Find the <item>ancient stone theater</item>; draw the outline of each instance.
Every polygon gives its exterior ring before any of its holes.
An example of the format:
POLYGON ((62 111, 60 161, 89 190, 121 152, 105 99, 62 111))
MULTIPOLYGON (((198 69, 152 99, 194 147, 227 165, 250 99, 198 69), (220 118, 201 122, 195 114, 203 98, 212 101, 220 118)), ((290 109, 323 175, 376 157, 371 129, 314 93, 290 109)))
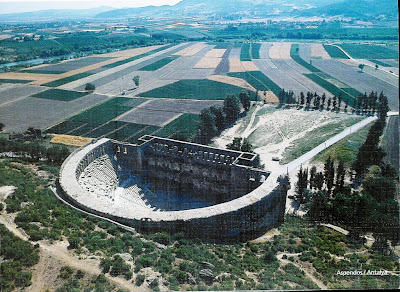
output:
POLYGON ((64 199, 80 209, 115 221, 134 228, 140 232, 183 232, 188 235, 215 240, 245 240, 256 237, 271 228, 283 222, 286 198, 289 181, 287 176, 275 174, 258 168, 259 163, 257 154, 216 148, 202 145, 146 135, 139 139, 138 145, 128 144, 104 138, 95 140, 72 153, 62 165, 59 180, 59 191, 64 199))

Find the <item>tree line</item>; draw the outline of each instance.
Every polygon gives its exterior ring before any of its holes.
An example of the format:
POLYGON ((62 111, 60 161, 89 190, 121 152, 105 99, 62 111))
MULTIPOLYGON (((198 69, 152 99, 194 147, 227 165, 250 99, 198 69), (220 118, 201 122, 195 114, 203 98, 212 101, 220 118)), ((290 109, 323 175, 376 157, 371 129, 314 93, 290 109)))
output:
POLYGON ((200 122, 198 127, 199 133, 199 142, 206 144, 210 142, 212 138, 222 131, 226 126, 233 123, 238 119, 241 112, 241 106, 246 113, 250 108, 250 96, 249 92, 243 91, 237 96, 232 94, 227 96, 224 100, 222 107, 213 106, 203 109, 200 114, 200 122))
POLYGON ((70 152, 68 148, 61 146, 55 146, 47 147, 41 143, 37 141, 11 141, 4 138, 0 138, 0 153, 10 152, 22 158, 32 161, 46 160, 51 163, 61 165, 64 160, 69 156, 70 152))
POLYGON ((364 143, 359 150, 357 158, 351 167, 351 171, 347 173, 342 160, 337 163, 329 157, 324 164, 324 169, 319 171, 314 165, 310 170, 301 168, 297 174, 298 178, 296 185, 296 196, 300 203, 307 203, 308 208, 307 217, 314 222, 327 222, 346 226, 350 231, 350 235, 357 240, 360 234, 372 231, 376 240, 374 246, 386 252, 388 246, 388 241, 399 242, 399 205, 396 200, 397 192, 398 171, 390 165, 382 162, 385 152, 378 147, 380 137, 385 126, 386 113, 382 112, 379 118, 371 128, 364 143))
MULTIPOLYGON (((343 108, 344 112, 348 110, 349 102, 348 100, 344 100, 341 93, 337 96, 327 98, 325 94, 320 95, 317 93, 308 92, 305 94, 301 91, 299 96, 295 98, 293 91, 285 91, 283 88, 278 97, 280 105, 287 104, 300 106, 306 109, 322 110, 327 109, 325 110, 339 111, 343 108)), ((360 94, 354 102, 353 106, 354 106, 353 112, 368 114, 377 114, 388 109, 388 101, 386 95, 382 92, 378 95, 377 91, 372 91, 368 96, 367 93, 360 94)))

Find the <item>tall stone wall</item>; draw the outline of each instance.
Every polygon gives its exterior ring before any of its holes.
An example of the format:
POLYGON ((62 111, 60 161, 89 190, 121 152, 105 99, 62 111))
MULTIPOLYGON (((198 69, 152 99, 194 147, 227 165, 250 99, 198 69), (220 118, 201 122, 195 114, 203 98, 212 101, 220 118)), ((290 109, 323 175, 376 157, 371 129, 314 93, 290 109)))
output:
MULTIPOLYGON (((200 210, 187 216, 185 212, 163 212, 167 216, 152 215, 148 217, 138 216, 118 216, 114 213, 108 213, 107 208, 100 212, 90 201, 93 194, 87 193, 81 188, 78 182, 79 175, 93 161, 106 154, 112 155, 116 163, 115 167, 122 168, 128 167, 135 173, 172 184, 187 185, 194 190, 209 196, 218 203, 232 200, 238 197, 245 196, 261 184, 263 175, 266 179, 270 173, 252 167, 254 162, 254 156, 250 154, 207 147, 200 145, 149 137, 142 145, 126 144, 106 139, 89 144, 80 150, 75 152, 66 160, 61 168, 60 177, 60 191, 66 200, 84 210, 108 218, 135 228, 141 232, 163 231, 178 232, 183 231, 189 235, 208 239, 225 241, 236 240, 247 240, 256 237, 269 229, 283 222, 287 190, 289 185, 289 180, 287 176, 279 177, 274 188, 258 188, 256 193, 250 197, 243 200, 238 204, 227 202, 229 207, 218 207, 212 212, 200 210), (260 189, 269 190, 264 194, 260 189), (75 172, 71 178, 71 171, 75 172)), ((133 208, 131 214, 136 214, 133 208)))

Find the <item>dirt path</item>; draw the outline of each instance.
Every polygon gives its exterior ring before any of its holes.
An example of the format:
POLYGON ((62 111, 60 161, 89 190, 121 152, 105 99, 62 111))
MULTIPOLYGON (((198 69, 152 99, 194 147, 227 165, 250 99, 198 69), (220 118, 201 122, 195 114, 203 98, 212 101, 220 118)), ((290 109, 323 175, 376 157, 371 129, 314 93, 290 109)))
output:
POLYGON ((256 116, 258 112, 262 107, 257 105, 255 110, 254 110, 252 114, 249 122, 245 130, 241 133, 242 140, 248 137, 257 127, 252 127, 255 120, 256 116))
MULTIPOLYGON (((312 280, 319 288, 323 290, 327 290, 329 288, 323 284, 323 282, 316 278, 311 272, 312 271, 308 271, 300 265, 296 263, 282 258, 283 254, 280 255, 277 256, 277 257, 281 263, 286 265, 287 264, 291 263, 302 270, 308 278, 312 280)), ((288 256, 296 256, 300 254, 298 254, 285 254, 288 256)))
MULTIPOLYGON (((59 269, 63 266, 69 266, 73 268, 84 272, 91 275, 98 275, 102 272, 99 267, 100 259, 96 257, 84 258, 83 255, 80 259, 67 248, 69 242, 65 241, 58 241, 52 244, 44 240, 37 243, 39 244, 40 258, 39 263, 33 267, 32 274, 32 285, 26 289, 29 291, 43 291, 50 288, 54 288, 52 285, 57 279, 59 273, 59 269)), ((14 223, 14 214, 7 214, 3 211, 0 215, 0 224, 3 224, 8 230, 21 239, 25 241, 29 241, 29 239, 25 232, 14 223)), ((134 291, 138 288, 130 281, 117 277, 114 278, 106 275, 107 279, 112 283, 119 287, 130 291, 134 291)))

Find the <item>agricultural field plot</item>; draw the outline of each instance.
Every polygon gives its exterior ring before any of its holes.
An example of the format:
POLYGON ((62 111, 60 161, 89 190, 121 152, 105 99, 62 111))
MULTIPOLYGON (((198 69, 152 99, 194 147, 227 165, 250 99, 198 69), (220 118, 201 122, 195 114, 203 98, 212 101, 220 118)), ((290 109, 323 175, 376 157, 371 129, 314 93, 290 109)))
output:
POLYGON ((200 117, 195 114, 182 114, 182 115, 159 130, 153 133, 154 135, 167 138, 177 139, 189 141, 193 142, 197 142, 198 125, 200 121, 200 117))
POLYGON ((174 45, 159 45, 161 46, 157 46, 147 47, 141 48, 142 50, 137 49, 136 53, 129 57, 115 62, 113 62, 103 66, 103 67, 108 68, 112 68, 120 66, 142 58, 159 52, 169 48, 173 46, 174 45), (142 51, 144 53, 138 53, 142 51))
POLYGON ((197 100, 185 100, 163 99, 153 99, 139 105, 138 108, 145 109, 162 111, 162 110, 170 112, 181 113, 185 113, 200 114, 201 110, 208 107, 215 106, 222 106, 223 102, 221 101, 197 100))
POLYGON ((292 90, 295 94, 295 95, 299 95, 301 91, 302 92, 307 92, 308 88, 302 84, 300 83, 291 76, 285 72, 279 69, 274 69, 268 66, 268 64, 263 62, 263 60, 254 60, 254 62, 263 74, 273 81, 273 82, 286 91, 288 91, 292 90))
MULTIPOLYGON (((59 88, 68 89, 83 90, 86 83, 93 83, 97 87, 110 83, 129 74, 133 71, 137 70, 142 67, 148 65, 152 62, 151 60, 157 61, 156 57, 160 57, 161 59, 183 46, 185 46, 188 44, 180 44, 175 46, 142 58, 123 65, 106 70, 90 76, 64 85, 59 88)), ((142 73, 146 73, 144 70, 142 73)), ((110 86, 112 87, 112 83, 110 86)))
POLYGON ((251 55, 252 59, 260 59, 260 53, 261 43, 252 43, 251 46, 251 55))
POLYGON ((213 46, 205 45, 202 50, 191 56, 184 56, 179 59, 179 62, 173 62, 173 71, 171 66, 166 70, 169 71, 168 76, 164 75, 163 79, 175 80, 190 79, 205 79, 214 73, 214 68, 208 69, 195 68, 196 64, 198 64, 205 54, 212 50, 213 46))
POLYGON ((311 44, 309 43, 305 43, 303 44, 299 44, 299 49, 298 53, 301 59, 302 59, 308 63, 309 63, 312 58, 311 55, 311 44))
POLYGON ((363 93, 366 92, 376 91, 380 93, 382 91, 387 95, 389 103, 389 107, 392 109, 398 109, 399 105, 399 95, 398 88, 372 76, 368 74, 359 72, 360 70, 358 67, 350 66, 344 64, 340 62, 333 60, 314 60, 313 65, 320 70, 345 83, 349 86, 363 93))
POLYGON ((391 64, 385 60, 380 60, 373 59, 369 60, 369 61, 374 63, 380 66, 387 67, 396 67, 396 63, 398 67, 398 63, 397 61, 393 61, 395 62, 393 65, 393 63, 391 64))
POLYGON ((175 56, 171 56, 173 57, 167 57, 157 61, 153 63, 143 67, 138 70, 142 71, 155 71, 161 68, 171 62, 177 59, 179 57, 175 56))
POLYGON ((393 86, 397 87, 398 89, 399 85, 399 77, 391 74, 389 74, 386 72, 381 70, 377 70, 374 68, 369 66, 365 66, 363 70, 366 73, 376 78, 386 82, 393 86))
POLYGON ((240 78, 232 77, 235 74, 241 74, 245 75, 246 73, 244 72, 242 73, 229 73, 227 74, 231 76, 221 75, 212 75, 207 79, 211 80, 236 86, 240 87, 247 90, 254 92, 256 91, 256 89, 241 77, 240 78))
POLYGON ((51 140, 49 141, 52 143, 65 145, 70 146, 77 146, 79 147, 85 145, 93 140, 90 138, 81 137, 66 135, 60 135, 54 134, 51 140))
POLYGON ((95 56, 97 57, 88 57, 75 60, 69 60, 61 62, 61 63, 36 67, 33 69, 29 70, 25 70, 22 72, 31 72, 32 74, 32 70, 39 73, 44 72, 57 72, 51 74, 63 73, 74 70, 89 66, 106 61, 107 61, 113 58, 109 57, 99 57, 95 56))
POLYGON ((231 59, 240 59, 241 52, 241 48, 233 47, 230 52, 229 57, 231 59))
POLYGON ((390 116, 388 119, 387 125, 385 129, 384 134, 382 141, 383 141, 382 145, 387 155, 384 157, 384 161, 391 164, 395 168, 399 168, 399 116, 390 116))
POLYGON ((234 94, 238 95, 243 89, 239 87, 231 85, 208 80, 200 79, 202 80, 181 80, 172 84, 171 84, 145 92, 139 94, 138 96, 144 97, 161 98, 186 99, 211 100, 222 100, 229 94, 234 94))
POLYGON ((398 50, 393 50, 382 45, 372 44, 368 44, 346 43, 338 44, 341 48, 345 50, 348 54, 354 58, 359 59, 369 59, 373 58, 380 59, 399 59, 398 50))
POLYGON ((201 43, 196 43, 173 54, 173 55, 180 56, 187 56, 185 57, 193 56, 197 54, 201 51, 206 47, 209 46, 205 43, 201 43))
MULTIPOLYGON (((382 59, 378 61, 384 62, 384 63, 389 65, 391 67, 395 67, 399 68, 399 62, 398 60, 386 59, 382 59)), ((373 62, 377 61, 378 60, 374 60, 373 62)))
POLYGON ((87 77, 93 74, 93 73, 84 72, 82 73, 76 74, 71 76, 56 80, 52 81, 48 83, 43 84, 43 86, 53 87, 57 87, 74 81, 87 77))
POLYGON ((137 107, 125 114, 118 118, 118 121, 126 122, 131 123, 142 124, 155 126, 162 127, 179 117, 182 114, 175 111, 170 111, 149 107, 137 107))
POLYGON ((328 98, 334 95, 329 91, 308 78, 304 75, 307 70, 303 66, 303 69, 299 68, 300 71, 295 70, 301 66, 292 60, 273 60, 273 62, 277 67, 280 70, 295 80, 300 84, 306 88, 307 88, 307 91, 316 92, 320 95, 325 93, 328 98))
POLYGON ((331 58, 340 59, 348 59, 348 57, 341 49, 336 46, 332 45, 324 45, 325 50, 326 50, 331 57, 331 58))
POLYGON ((235 72, 246 72, 246 71, 243 66, 242 63, 239 58, 229 58, 229 71, 230 73, 235 72))
POLYGON ((26 84, 31 82, 34 80, 28 80, 12 79, 0 79, 0 84, 5 83, 15 83, 26 84))
POLYGON ((0 106, 0 116, 2 121, 5 125, 5 131, 10 132, 24 132, 29 127, 33 127, 41 129, 45 129, 81 111, 89 108, 110 98, 107 96, 94 94, 90 94, 83 98, 70 101, 66 107, 66 102, 57 100, 45 99, 28 97, 19 99, 14 102, 6 104, 0 106))
POLYGON ((52 133, 61 134, 80 135, 95 138, 116 130, 115 123, 109 123, 115 118, 127 112, 136 106, 146 101, 145 99, 135 99, 120 97, 110 99, 103 103, 93 106, 82 112, 48 129, 47 132, 52 133))
POLYGON ((82 92, 70 91, 58 89, 50 89, 33 95, 31 96, 35 98, 46 99, 56 100, 69 102, 80 98, 89 94, 88 92, 82 92))
POLYGON ((257 90, 262 91, 272 91, 277 97, 281 91, 281 88, 275 83, 261 72, 259 71, 252 71, 250 72, 245 72, 229 73, 228 75, 232 77, 240 78, 244 80, 252 86, 257 90))
POLYGON ((240 55, 240 61, 251 61, 251 51, 250 53, 251 48, 251 44, 249 43, 243 43, 241 48, 240 55))
POLYGON ((311 44, 311 56, 312 58, 321 59, 331 59, 331 57, 325 49, 323 45, 321 44, 311 44))
POLYGON ((269 58, 272 59, 277 59, 290 60, 291 58, 290 54, 291 46, 293 44, 289 43, 279 42, 281 43, 274 42, 276 43, 273 43, 269 51, 269 58))
POLYGON ((8 84, 2 84, 0 87, 0 107, 6 104, 10 104, 11 103, 25 98, 33 94, 36 94, 44 91, 48 89, 46 87, 42 87, 31 85, 8 84))
POLYGON ((224 74, 229 72, 229 56, 232 49, 232 47, 231 45, 227 47, 225 52, 220 63, 217 67, 214 72, 214 74, 224 74))

